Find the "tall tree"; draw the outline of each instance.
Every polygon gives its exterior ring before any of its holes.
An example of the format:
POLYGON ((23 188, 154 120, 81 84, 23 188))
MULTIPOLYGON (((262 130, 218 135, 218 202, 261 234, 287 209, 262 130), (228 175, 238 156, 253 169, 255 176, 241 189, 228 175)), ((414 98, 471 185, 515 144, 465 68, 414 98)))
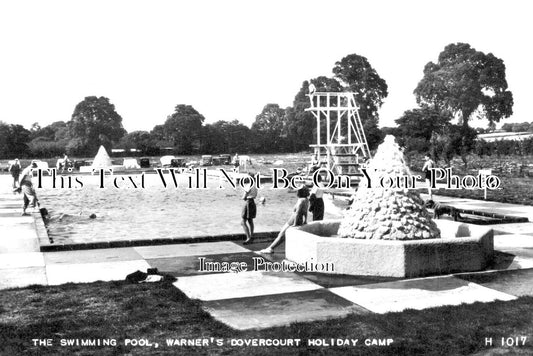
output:
POLYGON ((498 122, 503 118, 509 117, 512 113, 513 99, 512 93, 508 89, 505 72, 504 61, 496 57, 492 53, 486 54, 476 50, 466 43, 457 43, 446 46, 439 56, 437 63, 429 62, 424 69, 424 76, 414 91, 418 104, 423 103, 449 110, 461 120, 463 128, 468 128, 468 121, 476 111, 491 123, 498 122))
POLYGON ((66 138, 67 123, 63 121, 57 121, 45 127, 41 127, 36 123, 32 124, 31 135, 31 139, 39 138, 43 138, 48 141, 60 140, 61 139, 66 138))
POLYGON ((370 149, 375 148, 381 140, 384 137, 378 127, 379 117, 378 111, 382 104, 384 99, 388 96, 388 87, 385 80, 381 78, 377 72, 370 64, 366 57, 355 54, 350 54, 336 63, 333 72, 335 76, 344 86, 344 91, 354 92, 357 95, 355 99, 359 107, 359 112, 370 149))
POLYGON ((69 139, 67 123, 63 121, 57 121, 49 125, 41 128, 37 123, 33 124, 32 127, 29 146, 31 153, 34 157, 53 157, 62 156, 67 150, 67 146, 69 142, 69 139))
POLYGON ((175 107, 175 112, 169 116, 163 126, 163 138, 173 143, 176 150, 181 154, 192 154, 195 147, 199 147, 202 134, 202 125, 205 120, 204 116, 202 115, 190 105, 180 104, 175 107))
POLYGON ((405 111, 403 115, 398 119, 394 121, 398 124, 397 131, 399 143, 403 145, 407 151, 413 151, 426 152, 431 149, 430 144, 430 139, 436 134, 442 135, 446 132, 445 128, 449 127, 452 116, 448 111, 441 111, 433 107, 423 106, 422 108, 418 108, 411 110, 405 111))
POLYGON ((71 121, 68 122, 68 130, 71 141, 67 147, 74 153, 95 154, 101 144, 109 149, 113 142, 117 142, 123 137, 126 132, 122 125, 122 118, 115 110, 115 106, 111 104, 108 98, 102 97, 91 96, 86 98, 76 106, 71 121))
POLYGON ((334 65, 333 72, 336 78, 344 85, 344 91, 348 91, 356 93, 356 100, 359 106, 359 113, 363 122, 367 120, 375 120, 377 124, 379 118, 378 111, 388 94, 388 87, 384 79, 382 79, 374 68, 373 68, 365 57, 355 54, 350 54, 334 65))
POLYGON ((440 111, 431 107, 424 106, 424 107, 406 111, 404 113, 400 118, 395 121, 398 126, 398 130, 401 135, 410 138, 420 138, 429 141, 434 133, 443 133, 444 128, 449 125, 452 118, 449 112, 445 111, 440 111))
POLYGON ((267 104, 259 115, 256 116, 256 119, 251 128, 252 133, 256 135, 259 141, 256 150, 263 151, 269 151, 276 150, 283 151, 285 148, 285 142, 283 132, 285 113, 284 109, 280 108, 278 104, 267 104))
POLYGON ((121 147, 127 149, 135 149, 139 150, 144 153, 148 151, 148 150, 152 145, 152 137, 149 132, 145 131, 134 131, 124 135, 120 141, 121 147))
POLYGON ((214 130, 220 134, 219 138, 221 140, 217 149, 222 153, 248 153, 251 149, 250 144, 251 142, 250 135, 250 128, 241 123, 237 119, 229 122, 220 120, 210 125, 205 126, 211 126, 214 130))
POLYGON ((5 158, 9 158, 26 156, 28 153, 28 143, 30 140, 30 131, 26 129, 21 125, 15 124, 7 124, 1 121, 0 122, 0 157, 5 158))
POLYGON ((218 127, 211 124, 207 124, 202 127, 201 131, 200 144, 201 142, 200 148, 201 152, 207 154, 211 154, 222 153, 221 150, 224 150, 224 146, 225 142, 223 133, 221 131, 218 127))
POLYGON ((430 143, 430 148, 429 152, 435 159, 442 158, 446 161, 447 165, 449 165, 452 158, 456 155, 460 155, 463 161, 465 169, 467 166, 467 157, 464 153, 471 151, 475 145, 475 140, 477 135, 476 130, 467 126, 466 128, 461 125, 447 125, 443 130, 443 134, 437 133, 433 134, 430 143))
POLYGON ((316 121, 310 112, 300 111, 293 107, 288 107, 285 111, 284 125, 282 131, 282 136, 286 137, 290 151, 295 152, 308 149, 310 144, 313 144, 315 140, 316 130, 316 121))

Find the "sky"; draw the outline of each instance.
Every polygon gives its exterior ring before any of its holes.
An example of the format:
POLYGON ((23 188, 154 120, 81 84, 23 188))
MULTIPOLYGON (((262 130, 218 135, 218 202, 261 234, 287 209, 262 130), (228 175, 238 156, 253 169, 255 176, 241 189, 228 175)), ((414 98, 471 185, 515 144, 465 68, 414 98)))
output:
MULTIPOLYGON (((347 55, 355 53, 365 57, 388 85, 389 94, 380 110, 380 126, 395 126, 394 121, 406 111, 417 107, 413 91, 422 77, 424 64, 437 61, 438 54, 450 43, 465 42, 480 52, 491 53, 504 60, 509 88, 514 94, 513 116, 501 122, 532 122, 533 118, 529 111, 530 89, 533 80, 531 35, 533 31, 530 7, 527 0, 502 1, 482 0, 457 1, 343 0, 271 0, 265 1, 243 0, 148 1, 130 0, 46 0, 0 1, 0 121, 29 127, 36 121, 43 127, 54 121, 69 121, 76 105, 88 96, 108 97, 123 120, 126 131, 148 130, 164 122, 178 104, 190 104, 206 118, 206 123, 236 120, 250 126, 266 104, 275 103, 284 108, 290 106, 304 81, 319 76, 331 77, 334 64, 347 55)), ((487 127, 484 122, 475 123, 471 126, 487 127)))

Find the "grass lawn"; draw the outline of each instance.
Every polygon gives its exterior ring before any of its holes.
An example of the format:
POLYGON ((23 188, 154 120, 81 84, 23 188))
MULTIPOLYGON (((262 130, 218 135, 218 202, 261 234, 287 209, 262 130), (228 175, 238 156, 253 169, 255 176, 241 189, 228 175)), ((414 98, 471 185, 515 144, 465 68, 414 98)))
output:
POLYGON ((201 309, 200 303, 189 299, 170 283, 130 284, 123 282, 98 282, 89 284, 70 284, 46 287, 34 286, 22 289, 5 290, 0 293, 0 355, 32 354, 37 355, 72 355, 175 354, 302 355, 306 354, 395 355, 456 355, 490 351, 533 354, 533 297, 523 297, 514 301, 485 303, 428 309, 422 311, 410 310, 400 313, 360 315, 352 315, 342 319, 307 323, 298 323, 290 326, 256 331, 235 331, 213 319, 201 309), (303 347, 245 347, 231 346, 230 339, 256 339, 301 339, 303 347), (359 339, 357 347, 307 347, 308 339, 332 339, 359 339), (61 339, 116 339, 116 346, 59 346, 61 339), (214 343, 208 347, 166 346, 166 339, 196 339, 221 340, 221 347, 214 343), (515 347, 501 347, 501 338, 528 336, 525 346, 515 347), (148 339, 152 344, 159 343, 159 348, 124 346, 125 339, 148 339), (389 338, 395 340, 390 346, 364 346, 364 339, 380 339, 389 338), (52 339, 53 346, 33 346, 32 339, 52 339), (484 347, 486 337, 493 337, 493 347, 484 347))

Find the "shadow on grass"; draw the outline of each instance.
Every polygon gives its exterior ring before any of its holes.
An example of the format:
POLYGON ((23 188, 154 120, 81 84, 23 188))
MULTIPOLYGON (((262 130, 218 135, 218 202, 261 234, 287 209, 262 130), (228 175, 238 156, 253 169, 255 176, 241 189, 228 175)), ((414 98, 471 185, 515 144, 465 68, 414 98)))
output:
MULTIPOLYGON (((37 355, 120 355, 181 354, 296 355, 300 354, 403 355, 452 355, 469 354, 485 350, 485 338, 492 337, 495 342, 503 337, 533 334, 533 297, 524 297, 508 302, 479 303, 385 314, 353 315, 341 319, 293 324, 289 326, 260 330, 236 331, 215 320, 203 310, 200 302, 188 298, 170 283, 130 284, 123 282, 98 282, 89 284, 69 284, 45 287, 37 286, 2 291, 0 295, 0 355, 32 354, 37 355), (230 339, 288 339, 301 339, 301 347, 243 347, 231 346, 230 339), (344 347, 340 346, 319 347, 306 345, 311 339, 336 339, 359 339, 357 346, 344 347), (209 339, 211 344, 205 347, 167 346, 166 339, 209 339), (84 340, 95 342, 116 342, 110 346, 61 346, 61 339, 80 343, 84 340), (390 346, 365 346, 365 339, 394 339, 390 346), (127 339, 146 340, 159 348, 124 345, 127 339), (52 339, 52 347, 34 345, 32 339, 52 339), (217 346, 215 340, 221 340, 222 345, 217 346)), ((523 347, 509 350, 533 352, 533 346, 531 340, 523 347)))

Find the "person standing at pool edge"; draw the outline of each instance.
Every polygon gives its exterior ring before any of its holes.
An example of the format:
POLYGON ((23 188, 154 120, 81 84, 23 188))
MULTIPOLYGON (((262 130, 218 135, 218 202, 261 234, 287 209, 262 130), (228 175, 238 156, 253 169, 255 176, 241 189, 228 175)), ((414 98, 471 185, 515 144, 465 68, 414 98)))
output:
POLYGON ((21 166, 18 158, 16 158, 12 164, 10 166, 8 170, 11 174, 13 178, 13 188, 18 188, 19 185, 18 184, 19 176, 21 172, 21 166))
POLYGON ((240 163, 240 159, 237 153, 236 153, 232 160, 232 164, 233 164, 235 171, 236 172, 238 173, 239 171, 240 163))
POLYGON ((320 168, 320 163, 318 159, 318 157, 316 153, 314 153, 311 158, 311 160, 308 169, 308 175, 312 175, 314 172, 320 168))
MULTIPOLYGON (((244 193, 242 198, 245 202, 243 208, 241 216, 242 218, 241 224, 243 228, 246 238, 243 244, 249 244, 253 241, 254 225, 253 219, 255 219, 256 215, 256 208, 255 199, 258 193, 257 188, 253 182, 252 178, 252 182, 248 188, 245 188, 244 193)), ((250 177, 254 177, 252 173, 249 173, 250 177)))
POLYGON ((36 161, 32 161, 29 166, 25 168, 22 172, 20 176, 19 188, 23 195, 23 209, 22 216, 28 215, 26 212, 27 207, 31 204, 31 205, 34 210, 37 204, 38 206, 38 201, 35 190, 34 190, 32 182, 32 176, 33 174, 32 169, 38 168, 37 167, 36 161))
POLYGON ((425 180, 428 186, 429 201, 430 200, 432 200, 431 179, 432 169, 435 168, 435 162, 427 155, 424 157, 425 161, 424 165, 422 169, 425 174, 425 180))

